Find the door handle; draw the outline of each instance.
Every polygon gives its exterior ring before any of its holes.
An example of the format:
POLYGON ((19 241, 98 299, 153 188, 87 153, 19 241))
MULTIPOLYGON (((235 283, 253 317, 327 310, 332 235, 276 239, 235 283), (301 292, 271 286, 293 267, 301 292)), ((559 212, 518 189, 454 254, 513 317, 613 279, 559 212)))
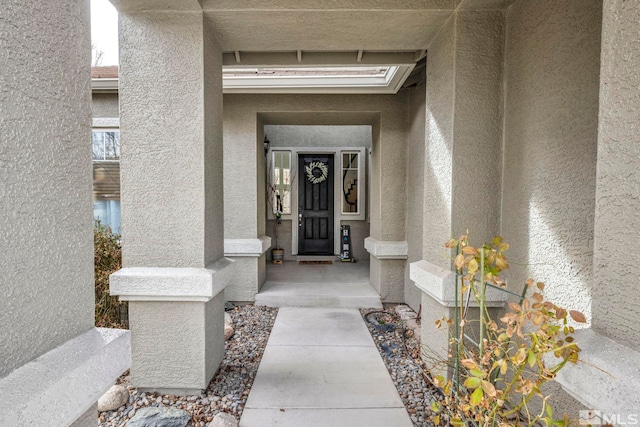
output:
POLYGON ((299 223, 299 227, 302 227, 302 221, 303 215, 301 211, 300 210, 298 217, 299 223))

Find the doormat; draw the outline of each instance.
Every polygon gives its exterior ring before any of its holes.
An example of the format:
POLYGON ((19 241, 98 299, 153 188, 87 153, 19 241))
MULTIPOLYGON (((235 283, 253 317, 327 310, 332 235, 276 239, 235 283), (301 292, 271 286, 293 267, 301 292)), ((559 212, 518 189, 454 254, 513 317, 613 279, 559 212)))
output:
POLYGON ((299 264, 302 265, 331 265, 332 263, 333 262, 329 260, 327 261, 299 261, 299 264))

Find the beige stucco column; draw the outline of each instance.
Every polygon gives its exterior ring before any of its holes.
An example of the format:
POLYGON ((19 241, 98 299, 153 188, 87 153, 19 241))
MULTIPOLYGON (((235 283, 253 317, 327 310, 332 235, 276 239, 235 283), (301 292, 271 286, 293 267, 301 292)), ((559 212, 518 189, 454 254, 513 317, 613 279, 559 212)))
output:
POLYGON ((640 10, 637 3, 618 0, 605 0, 603 5, 600 74, 599 110, 593 254, 593 284, 591 288, 592 304, 592 328, 576 331, 576 341, 581 347, 580 359, 585 362, 562 370, 558 376, 558 382, 581 402, 582 406, 601 410, 602 415, 608 417, 603 423, 634 424, 640 415, 640 395, 628 386, 640 384, 640 372, 637 368, 640 363, 640 334, 638 326, 640 322, 640 292, 635 284, 640 251, 640 174, 638 167, 640 156, 640 125, 638 113, 640 109, 640 52, 637 47, 640 42, 640 10))
MULTIPOLYGON (((428 48, 427 73, 423 222, 423 259, 410 265, 410 277, 422 291, 422 342, 430 361, 447 358, 448 334, 435 331, 434 321, 444 316, 453 319, 453 275, 450 261, 443 245, 449 239, 470 229, 472 245, 479 245, 499 232, 501 173, 503 45, 504 41, 504 14, 500 11, 483 11, 463 10, 454 13, 428 48)), ((490 305, 499 306, 506 299, 496 294, 490 305)))
POLYGON ((206 388, 224 354, 223 327, 224 289, 230 279, 232 262, 224 258, 223 223, 222 86, 221 48, 197 1, 181 1, 179 10, 154 10, 135 1, 115 2, 119 9, 120 51, 121 176, 123 248, 123 269, 111 277, 111 293, 129 301, 132 348, 131 383, 138 388, 178 392, 193 392, 206 388))
POLYGON ((396 116, 382 113, 372 127, 372 145, 370 163, 370 236, 365 239, 365 248, 370 254, 370 281, 375 290, 380 294, 382 301, 391 303, 396 302, 404 302, 404 275, 408 248, 405 236, 405 209, 407 201, 405 194, 406 177, 405 173, 406 155, 406 116, 396 116))
POLYGON ((0 289, 3 308, 0 312, 0 426, 50 425, 82 427, 96 425, 98 399, 129 366, 129 335, 127 331, 94 327, 93 251, 91 193, 91 110, 89 1, 77 0, 53 0, 36 4, 5 2, 0 9, 0 205, 0 289))

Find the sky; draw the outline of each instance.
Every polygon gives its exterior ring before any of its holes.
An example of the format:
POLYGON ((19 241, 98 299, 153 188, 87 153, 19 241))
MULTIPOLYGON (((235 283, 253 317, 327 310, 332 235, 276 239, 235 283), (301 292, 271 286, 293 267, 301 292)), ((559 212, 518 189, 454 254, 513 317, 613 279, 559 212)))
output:
POLYGON ((118 45, 117 22, 117 11, 108 0, 91 0, 91 29, 92 45, 96 48, 104 52, 104 56, 100 65, 118 65, 118 45))

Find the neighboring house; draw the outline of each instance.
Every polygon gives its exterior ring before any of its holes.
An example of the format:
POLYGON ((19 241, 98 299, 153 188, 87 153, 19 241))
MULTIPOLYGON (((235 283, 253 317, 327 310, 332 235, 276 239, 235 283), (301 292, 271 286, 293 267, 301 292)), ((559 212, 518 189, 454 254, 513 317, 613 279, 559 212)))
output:
MULTIPOLYGON (((585 364, 565 369, 552 396, 557 410, 573 414, 586 407, 627 415, 640 408, 636 384, 640 384, 640 291, 632 284, 640 250, 639 129, 640 5, 621 0, 504 0, 348 1, 331 3, 285 0, 255 7, 252 1, 175 1, 112 0, 120 12, 120 70, 118 87, 113 74, 94 79, 94 214, 107 222, 115 221, 118 204, 114 174, 120 129, 120 198, 124 269, 113 276, 112 292, 129 301, 133 328, 133 370, 156 368, 146 387, 162 390, 196 390, 206 386, 221 356, 220 325, 224 300, 252 301, 263 283, 275 217, 266 192, 268 179, 282 192, 283 219, 278 238, 288 260, 302 254, 340 254, 336 234, 343 223, 352 226, 356 258, 370 263, 370 283, 385 302, 406 302, 422 314, 422 343, 436 352, 446 347, 447 335, 432 330, 434 320, 451 314, 451 264, 442 243, 468 229, 476 245, 499 233, 511 244, 508 286, 517 293, 528 276, 547 283, 546 294, 554 303, 584 312, 590 323, 577 334, 585 364), (185 330, 172 328, 178 317, 190 336, 179 362, 167 350, 185 330), (318 191, 318 205, 304 205, 308 191, 318 191), (335 69, 364 66, 359 74, 335 69), (265 157, 265 136, 271 144, 265 157)), ((86 320, 77 329, 14 361, 0 372, 3 376, 89 327, 86 320)), ((47 284, 63 295, 69 280, 58 278, 47 284)), ((56 85, 63 75, 81 87, 87 76, 58 73, 56 85)), ((86 222, 52 212, 46 221, 86 222)), ((11 356, 25 341, 12 338, 6 350, 11 356)), ((30 239, 19 239, 23 254, 36 247, 30 239)), ((16 283, 31 282, 18 271, 9 275, 16 283)), ((88 277, 75 277, 70 286, 77 290, 88 277)), ((25 338, 51 337, 55 331, 45 330, 25 338)), ((72 245, 67 242, 51 244, 55 253, 72 245)), ((18 63, 12 63, 20 75, 31 75, 18 63)), ((25 324, 42 324, 23 314, 25 324)), ((89 299, 75 302, 87 311, 89 299)), ((71 254, 80 266, 83 254, 71 254)), ((68 179, 83 181, 79 171, 68 179)), ((54 189, 68 197, 67 187, 54 189)), ((38 128, 43 138, 49 127, 38 128)), ((29 288, 45 288, 40 281, 29 288)))

